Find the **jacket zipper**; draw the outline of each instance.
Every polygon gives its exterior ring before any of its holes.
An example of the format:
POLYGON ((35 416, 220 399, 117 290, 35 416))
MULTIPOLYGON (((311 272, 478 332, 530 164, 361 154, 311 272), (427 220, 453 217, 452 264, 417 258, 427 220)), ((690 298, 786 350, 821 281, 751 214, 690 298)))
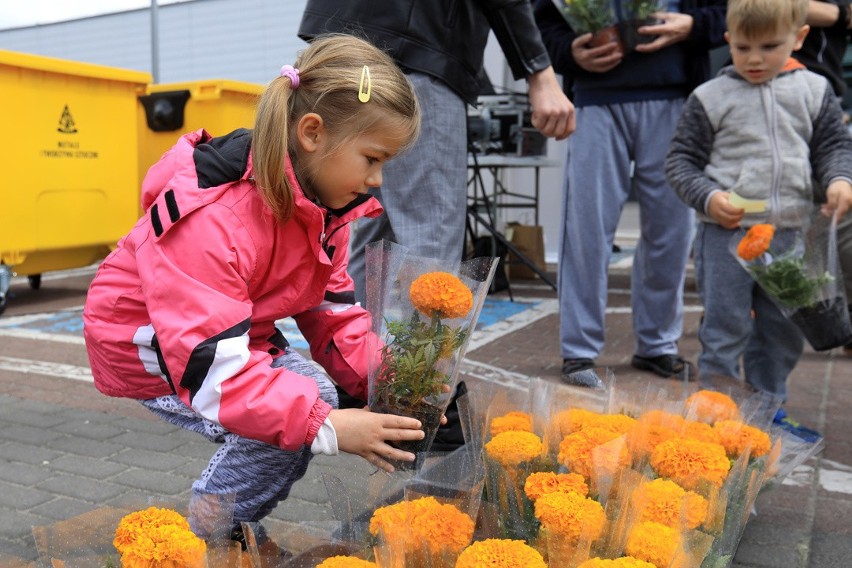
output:
POLYGON ((770 191, 771 215, 777 218, 780 213, 780 198, 779 198, 781 175, 781 165, 780 150, 778 146, 777 123, 777 118, 775 110, 776 104, 773 83, 774 82, 770 81, 761 86, 761 90, 764 106, 764 110, 768 128, 770 141, 772 162, 772 177, 770 191))

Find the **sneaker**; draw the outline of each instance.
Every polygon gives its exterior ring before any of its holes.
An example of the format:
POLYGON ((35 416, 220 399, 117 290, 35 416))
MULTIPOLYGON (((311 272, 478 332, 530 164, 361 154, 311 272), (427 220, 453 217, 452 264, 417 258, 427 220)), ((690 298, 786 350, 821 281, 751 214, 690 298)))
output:
POLYGON ((590 359, 564 359, 561 372, 561 380, 568 385, 590 388, 604 388, 603 382, 594 370, 595 362, 590 359))
POLYGON ((633 356, 631 362, 632 367, 641 370, 647 370, 665 378, 676 378, 682 380, 688 380, 695 375, 692 364, 676 354, 664 354, 654 357, 644 357, 637 355, 633 356))
POLYGON ((817 443, 823 436, 817 431, 803 426, 798 422, 790 418, 785 410, 782 408, 777 411, 773 420, 773 424, 809 443, 817 443))

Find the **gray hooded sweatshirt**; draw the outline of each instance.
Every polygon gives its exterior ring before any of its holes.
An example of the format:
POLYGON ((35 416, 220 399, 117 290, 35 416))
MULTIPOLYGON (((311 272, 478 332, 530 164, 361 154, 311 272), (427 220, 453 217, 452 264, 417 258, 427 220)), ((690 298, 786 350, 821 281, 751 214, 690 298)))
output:
POLYGON ((669 182, 683 201, 696 210, 700 221, 715 223, 705 212, 712 193, 720 190, 731 191, 746 199, 766 200, 767 208, 761 213, 747 213, 741 224, 745 227, 770 222, 779 227, 797 227, 812 208, 814 201, 825 200, 825 187, 838 178, 852 180, 852 138, 842 122, 842 111, 827 80, 798 64, 794 69, 782 71, 775 79, 755 86, 741 77, 733 67, 726 67, 713 79, 695 89, 686 102, 664 166, 669 182))

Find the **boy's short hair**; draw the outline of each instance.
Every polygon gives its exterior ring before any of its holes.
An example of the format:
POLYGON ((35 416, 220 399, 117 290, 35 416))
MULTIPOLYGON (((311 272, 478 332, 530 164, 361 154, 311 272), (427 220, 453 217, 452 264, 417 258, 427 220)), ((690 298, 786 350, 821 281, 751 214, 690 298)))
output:
POLYGON ((796 30, 805 24, 808 10, 808 0, 729 0, 726 19, 728 30, 743 34, 749 38, 776 32, 780 30, 796 30))

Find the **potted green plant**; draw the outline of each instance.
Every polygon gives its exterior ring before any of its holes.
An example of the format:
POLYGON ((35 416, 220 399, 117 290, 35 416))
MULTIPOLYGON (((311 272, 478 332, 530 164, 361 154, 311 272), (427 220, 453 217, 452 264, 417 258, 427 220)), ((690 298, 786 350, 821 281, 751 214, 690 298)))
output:
MULTIPOLYGON (((409 255, 405 247, 381 240, 367 247, 367 307, 373 318, 374 356, 370 363, 368 389, 368 405, 372 411, 414 417, 421 421, 426 436, 421 441, 395 443, 399 448, 416 453, 428 451, 456 386, 459 367, 479 315, 497 264, 497 258, 481 257, 452 266, 448 262, 409 255)), ((393 465, 402 470, 412 465, 407 462, 400 462, 393 465)))
POLYGON ((624 19, 619 22, 618 26, 625 48, 628 52, 634 50, 637 45, 649 43, 659 36, 639 33, 638 29, 643 26, 647 26, 662 23, 660 19, 654 15, 665 10, 661 0, 623 0, 622 5, 624 19))
POLYGON ((591 45, 598 46, 613 42, 623 44, 616 23, 616 18, 612 0, 553 0, 554 4, 576 34, 580 35, 588 33, 593 33, 591 45))

